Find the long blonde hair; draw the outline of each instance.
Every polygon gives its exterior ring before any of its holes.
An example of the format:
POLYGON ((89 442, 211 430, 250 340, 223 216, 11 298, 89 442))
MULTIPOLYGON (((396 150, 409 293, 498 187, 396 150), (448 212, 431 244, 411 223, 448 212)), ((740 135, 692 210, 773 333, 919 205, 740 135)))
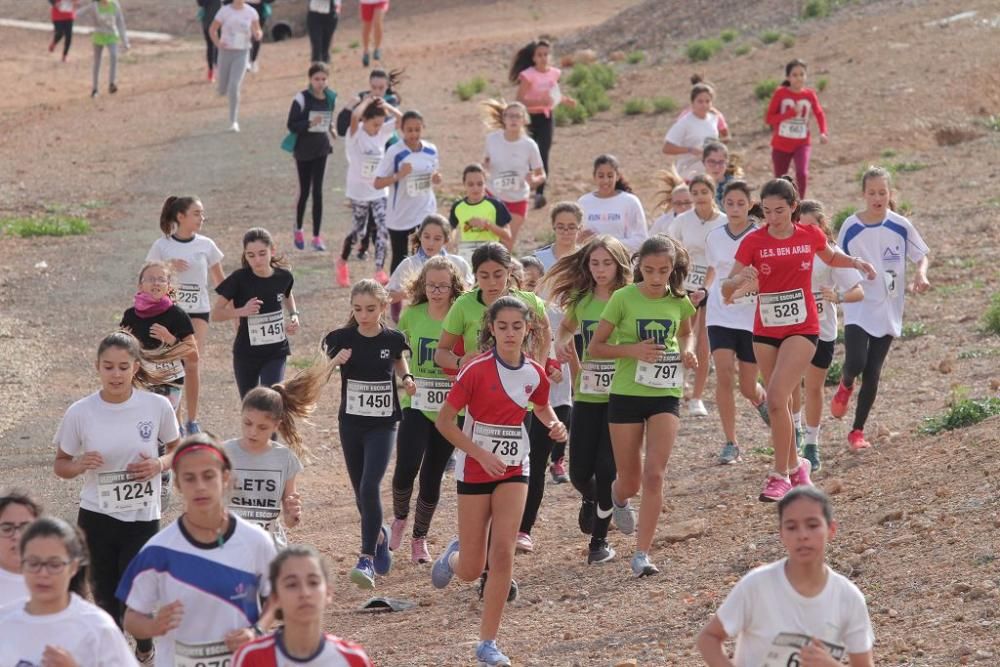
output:
POLYGON ((505 112, 509 109, 514 108, 520 109, 525 122, 521 129, 522 136, 527 132, 526 128, 529 117, 526 105, 518 101, 508 102, 502 99, 488 99, 480 103, 484 123, 487 128, 494 130, 505 130, 504 117, 505 112))
POLYGON ((323 388, 330 378, 335 367, 329 359, 323 359, 297 374, 293 378, 269 387, 258 386, 247 393, 242 402, 242 410, 252 409, 266 413, 278 424, 277 429, 295 455, 302 457, 309 455, 309 449, 303 442, 298 429, 297 420, 306 421, 314 410, 322 393, 323 388))
POLYGON ((576 251, 559 259, 544 276, 543 281, 549 291, 550 298, 564 310, 574 306, 588 294, 594 291, 596 284, 589 268, 590 257, 596 249, 603 249, 609 253, 617 265, 615 279, 611 288, 612 292, 630 283, 632 278, 632 267, 627 248, 615 237, 604 233, 591 238, 588 242, 576 251))

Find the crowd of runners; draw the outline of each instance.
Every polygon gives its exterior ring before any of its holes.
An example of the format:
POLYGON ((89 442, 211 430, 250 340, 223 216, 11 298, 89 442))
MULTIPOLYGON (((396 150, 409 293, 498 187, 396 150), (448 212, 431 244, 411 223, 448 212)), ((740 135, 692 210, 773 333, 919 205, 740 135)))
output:
MULTIPOLYGON (((389 2, 362 2, 369 88, 340 105, 330 83, 329 50, 340 2, 309 1, 312 58, 307 85, 290 103, 284 147, 295 158, 300 184, 294 227, 279 232, 304 252, 303 219, 312 197, 312 249, 321 252, 325 163, 342 136, 351 215, 331 266, 331 283, 351 290, 344 324, 323 338, 324 359, 288 378, 290 343, 313 304, 296 301, 292 266, 269 230, 254 226, 243 235, 239 266, 226 275, 223 253, 205 231, 206 207, 196 196, 168 196, 119 329, 100 340, 95 358, 97 390, 68 407, 55 436, 55 475, 82 480, 77 526, 49 517, 30 494, 10 492, 0 498, 0 665, 369 665, 364 649, 323 631, 333 588, 322 554, 293 542, 296 525, 323 519, 303 515, 302 461, 310 449, 299 427, 319 405, 324 384, 340 383, 339 440, 357 505, 360 543, 350 581, 359 588, 393 590, 392 565, 408 541, 412 563, 423 564, 435 589, 453 580, 478 581, 482 607, 476 661, 487 666, 512 664, 497 645, 505 605, 518 597, 514 554, 529 554, 547 482, 572 484, 579 494, 578 526, 594 569, 622 567, 639 579, 660 573, 652 547, 662 512, 665 474, 682 419, 719 419, 718 462, 731 465, 742 461, 737 412, 754 414, 755 438, 769 433, 774 462, 756 494, 777 506, 778 530, 788 557, 748 573, 733 589, 696 641, 707 665, 872 666, 874 637, 863 594, 825 564, 825 547, 836 531, 832 505, 810 478, 822 469, 820 433, 826 375, 843 334, 842 378, 828 405, 833 418, 846 417, 857 386, 852 428, 843 446, 855 452, 871 447, 864 433, 891 343, 901 332, 905 294, 927 290, 928 249, 912 222, 895 212, 890 172, 875 166, 864 171, 858 194, 864 205, 835 232, 820 201, 805 198, 814 118, 825 144, 828 124, 802 60, 792 60, 765 114, 772 131, 773 179, 751 187, 726 147, 729 131, 710 83, 694 79, 688 106, 666 132, 662 196, 655 205, 634 195, 617 158, 605 153, 593 159, 593 190, 574 201, 546 201, 555 106, 576 102, 561 91, 548 40, 536 40, 514 54, 509 74, 512 101, 485 101, 483 150, 462 169, 463 197, 445 205, 434 190, 442 182, 438 148, 424 138, 424 116, 402 102, 402 72, 382 66, 382 20, 389 2), (224 441, 208 434, 199 421, 199 390, 210 322, 235 321, 231 363, 242 412, 214 429, 239 436, 224 441), (524 221, 537 210, 555 239, 539 249, 524 248, 524 221), (458 528, 432 524, 442 495, 457 504, 458 528), (365 257, 373 244, 370 278, 351 279, 350 256, 365 257), (383 480, 393 459, 391 516, 381 507, 383 480), (453 540, 437 555, 427 545, 430 531, 453 540), (161 529, 160 518, 172 503, 181 516, 161 529), (703 399, 714 370, 714 416, 703 399), (726 638, 736 638, 735 655, 723 650, 726 638), (441 491, 450 470, 455 484, 441 491)), ((255 62, 269 3, 202 1, 209 75, 229 97, 231 126, 236 131, 240 81, 255 62)), ((102 48, 109 47, 113 93, 117 44, 129 44, 116 0, 91 4, 96 13, 94 94, 102 48)), ((52 0, 55 44, 73 33, 59 22, 78 8, 74 0, 52 0)))

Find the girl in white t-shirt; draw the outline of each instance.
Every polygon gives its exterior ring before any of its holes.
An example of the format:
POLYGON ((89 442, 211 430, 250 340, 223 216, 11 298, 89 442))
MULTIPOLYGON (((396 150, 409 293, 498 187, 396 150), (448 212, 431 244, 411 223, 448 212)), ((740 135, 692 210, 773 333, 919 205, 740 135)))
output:
POLYGON ((23 533, 19 554, 26 584, 30 593, 26 601, 6 607, 0 614, 0 665, 43 665, 47 667, 134 667, 137 663, 123 635, 107 613, 84 599, 86 595, 86 574, 89 557, 84 538, 80 530, 59 518, 42 517, 31 524, 23 533))
POLYGON ((526 218, 530 193, 544 183, 546 176, 538 145, 533 139, 527 136, 525 128, 529 118, 526 106, 520 102, 507 103, 491 99, 482 103, 487 127, 493 130, 486 137, 483 165, 490 174, 489 192, 503 202, 511 215, 511 237, 508 248, 513 249, 518 233, 526 218))
POLYGON ((830 501, 823 492, 811 486, 799 486, 788 492, 778 503, 779 536, 787 552, 787 558, 753 570, 738 582, 698 637, 697 646, 708 667, 784 667, 791 664, 807 667, 838 667, 846 656, 851 667, 873 667, 874 634, 864 596, 855 584, 826 565, 826 544, 836 536, 837 524, 833 519, 830 501), (722 645, 730 637, 736 638, 735 655, 729 659, 722 645))
POLYGON ((586 242, 590 237, 600 234, 608 234, 617 238, 632 252, 636 252, 648 236, 645 213, 641 202, 632 192, 632 188, 623 175, 619 162, 613 155, 603 154, 595 159, 593 167, 593 178, 597 189, 580 197, 577 202, 584 212, 581 231, 578 237, 580 243, 586 242))
POLYGON ((218 85, 218 95, 228 95, 230 128, 232 132, 239 132, 238 116, 241 86, 250 61, 250 54, 253 40, 259 41, 263 39, 263 33, 257 11, 248 5, 246 0, 233 0, 231 4, 225 5, 217 12, 209 29, 210 38, 218 49, 217 75, 218 85))
POLYGON ((474 281, 471 268, 466 259, 456 254, 449 253, 447 249, 451 239, 451 226, 442 215, 433 214, 426 217, 411 238, 411 254, 405 258, 393 272, 386 286, 393 304, 401 303, 405 298, 408 287, 419 275, 423 266, 430 258, 439 256, 444 257, 453 264, 466 289, 472 285, 474 281))
POLYGON ((719 114, 714 107, 715 90, 710 84, 700 81, 692 87, 690 113, 684 113, 666 133, 662 150, 665 155, 674 156, 677 171, 686 181, 706 170, 702 162, 704 144, 707 140, 719 138, 719 114))
POLYGON ((30 496, 17 492, 11 492, 0 497, 0 608, 28 597, 28 590, 22 574, 21 557, 18 542, 25 530, 41 513, 41 508, 30 496))

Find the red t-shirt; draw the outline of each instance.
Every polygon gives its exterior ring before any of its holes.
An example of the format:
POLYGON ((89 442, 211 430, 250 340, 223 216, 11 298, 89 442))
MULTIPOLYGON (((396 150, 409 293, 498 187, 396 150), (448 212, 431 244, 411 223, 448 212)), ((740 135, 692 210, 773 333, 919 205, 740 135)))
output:
POLYGON ((50 12, 52 22, 53 21, 75 20, 76 4, 73 0, 50 0, 52 6, 50 12))
POLYGON ((364 649, 359 645, 326 633, 319 650, 310 658, 304 661, 289 658, 284 648, 282 631, 255 640, 241 647, 234 656, 232 663, 233 667, 275 667, 292 664, 313 667, 374 667, 364 649))
POLYGON ((782 152, 793 152, 801 146, 810 144, 810 117, 815 116, 821 134, 827 134, 826 116, 813 89, 806 88, 798 92, 793 92, 789 87, 779 86, 774 92, 766 114, 766 123, 772 127, 771 147, 782 152))
POLYGON ((518 368, 508 366, 491 350, 472 359, 463 366, 447 398, 447 402, 457 410, 466 409, 463 431, 475 441, 485 438, 497 455, 509 460, 505 473, 498 477, 490 477, 475 459, 458 449, 456 458, 456 480, 468 483, 486 483, 529 474, 529 450, 527 429, 523 426, 529 402, 539 409, 549 404, 549 382, 543 367, 526 356, 518 368), (495 426, 508 427, 509 434, 499 433, 495 426), (515 447, 513 440, 520 440, 515 447))
POLYGON ((781 339, 793 335, 819 335, 819 320, 815 301, 811 290, 812 270, 815 254, 825 248, 828 242, 824 233, 816 226, 795 223, 793 234, 784 240, 770 235, 767 225, 752 232, 743 239, 735 255, 735 260, 746 266, 753 266, 758 272, 759 295, 753 334, 781 339))

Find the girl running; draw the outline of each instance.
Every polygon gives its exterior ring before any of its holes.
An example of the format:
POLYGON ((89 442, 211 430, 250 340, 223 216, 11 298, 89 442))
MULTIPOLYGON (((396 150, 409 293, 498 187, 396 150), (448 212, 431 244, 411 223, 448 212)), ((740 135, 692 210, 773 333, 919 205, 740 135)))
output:
POLYGON ((792 393, 799 385, 809 363, 815 354, 819 331, 817 308, 811 288, 812 266, 816 255, 831 267, 857 268, 872 279, 876 274, 872 265, 858 257, 852 257, 829 245, 820 228, 798 224, 799 200, 794 185, 782 178, 766 182, 761 191, 761 203, 766 225, 744 237, 737 251, 730 275, 720 284, 723 300, 730 300, 758 285, 758 305, 754 323, 754 354, 765 382, 772 443, 775 455, 774 469, 768 476, 759 498, 763 502, 777 502, 794 486, 811 485, 809 462, 797 454, 793 421, 789 403, 792 393))
POLYGON ((430 561, 426 538, 440 495, 441 482, 454 448, 433 425, 453 381, 434 360, 434 352, 441 337, 443 322, 452 304, 465 290, 465 281, 454 264, 447 257, 435 256, 425 260, 416 278, 406 285, 410 304, 402 313, 397 329, 404 334, 411 353, 416 391, 412 398, 406 394, 401 398, 402 420, 396 442, 396 464, 392 480, 394 519, 391 529, 389 548, 396 551, 400 546, 410 512, 410 501, 418 471, 421 477, 411 542, 411 558, 414 563, 425 563, 430 561))
POLYGON ((351 285, 347 261, 354 243, 365 239, 368 221, 373 219, 376 227, 375 248, 375 279, 383 285, 389 280, 385 271, 385 257, 389 234, 386 223, 387 205, 387 189, 373 187, 374 175, 385 156, 387 143, 394 134, 401 113, 381 97, 369 94, 354 108, 347 136, 345 151, 348 161, 346 192, 352 211, 352 230, 344 240, 340 259, 336 265, 338 286, 346 287, 351 285))
POLYGON ((642 488, 642 501, 639 513, 637 548, 631 560, 631 569, 635 577, 653 576, 660 571, 650 560, 649 554, 663 502, 663 488, 666 469, 679 426, 679 403, 683 386, 681 365, 692 370, 698 367, 691 319, 696 310, 682 289, 690 265, 686 250, 667 237, 654 236, 643 243, 635 257, 639 282, 616 290, 610 297, 588 347, 588 356, 597 359, 616 359, 615 370, 609 391, 608 418, 617 476, 610 489, 616 527, 626 535, 635 532, 636 523, 629 499, 642 488), (645 460, 642 453, 644 439, 646 443, 645 460), (613 334, 618 342, 609 343, 613 334))
POLYGON ((413 235, 411 254, 403 260, 390 277, 387 287, 393 303, 400 303, 406 298, 408 287, 420 272, 424 264, 431 258, 440 257, 447 259, 455 268, 465 291, 473 283, 471 267, 462 256, 450 253, 446 250, 451 239, 451 229, 448 221, 440 215, 433 214, 426 217, 413 235))
MULTIPOLYGON (((820 332, 816 352, 805 372, 804 384, 805 392, 805 430, 802 456, 810 462, 812 471, 817 472, 822 468, 819 450, 819 435, 824 399, 824 388, 828 370, 832 362, 838 330, 837 303, 859 303, 864 297, 864 290, 861 284, 863 277, 854 269, 832 268, 821 261, 813 264, 812 289, 820 321, 820 332)), ((816 225, 824 232, 830 245, 834 244, 832 231, 829 227, 821 202, 813 200, 803 200, 800 205, 800 222, 804 225, 816 225)))
POLYGON ((211 34, 211 26, 214 20, 216 14, 222 6, 222 0, 196 0, 199 8, 198 13, 198 17, 202 26, 203 37, 206 45, 206 53, 207 69, 206 80, 211 83, 215 81, 218 56, 218 49, 212 39, 211 34))
POLYGON ((689 186, 694 206, 691 210, 678 217, 672 224, 673 237, 686 249, 690 264, 684 286, 698 310, 693 325, 697 338, 698 367, 694 379, 691 395, 687 403, 688 413, 693 416, 708 416, 702 398, 708 380, 710 348, 705 319, 705 295, 706 281, 709 265, 706 255, 706 238, 710 232, 727 224, 727 216, 718 209, 715 198, 716 186, 710 176, 699 174, 692 178, 689 186))
POLYGON ((421 139, 425 125, 423 117, 418 111, 412 110, 403 113, 400 124, 404 140, 389 147, 374 172, 374 189, 390 188, 386 221, 392 248, 391 273, 407 254, 407 242, 411 233, 426 216, 436 212, 437 202, 433 187, 441 183, 438 152, 436 146, 421 139))
POLYGON ((366 68, 370 65, 372 57, 369 53, 369 41, 372 36, 374 43, 374 51, 373 56, 375 61, 381 63, 382 59, 381 48, 383 33, 384 17, 389 8, 389 0, 359 0, 359 6, 362 24, 362 43, 363 47, 362 64, 366 68))
POLYGON ((486 581, 476 660, 489 667, 512 664, 495 643, 510 588, 517 529, 525 506, 529 468, 528 434, 524 424, 529 402, 534 406, 534 418, 547 425, 550 439, 564 442, 568 433, 548 403, 549 382, 544 368, 526 356, 532 313, 523 301, 513 296, 503 296, 494 301, 486 313, 479 348, 488 350, 470 360, 460 372, 436 420, 437 429, 459 450, 456 470, 458 501, 458 535, 432 566, 432 584, 443 589, 456 573, 465 582, 479 578, 489 558, 491 576, 486 581), (456 423, 456 416, 464 408, 467 412, 462 429, 456 423))
POLYGON ((248 70, 253 73, 259 72, 259 56, 262 44, 264 31, 265 26, 273 11, 271 5, 274 0, 247 0, 247 4, 257 12, 261 29, 261 35, 253 37, 250 49, 248 70))
POLYGON ((306 22, 307 30, 311 47, 311 61, 330 64, 330 52, 334 34, 338 25, 341 6, 341 0, 310 0, 306 22))
POLYGON ((248 68, 252 40, 260 40, 263 36, 258 13, 243 0, 232 0, 231 4, 225 5, 216 13, 210 28, 210 35, 213 43, 218 50, 217 73, 219 95, 227 95, 229 104, 230 131, 240 132, 238 117, 241 84, 248 68))
POLYGON ((194 666, 206 664, 228 665, 235 650, 261 634, 262 617, 258 599, 269 595, 268 567, 276 552, 271 538, 263 530, 227 511, 225 497, 232 483, 232 464, 221 446, 207 433, 187 437, 173 452, 172 466, 176 487, 185 500, 185 510, 179 518, 149 540, 129 565, 117 591, 118 598, 126 605, 125 627, 134 637, 155 640, 155 667, 194 666))
POLYGON ((699 79, 693 86, 690 95, 691 104, 690 113, 684 113, 666 133, 662 150, 665 155, 675 156, 675 167, 680 176, 687 180, 706 171, 702 161, 704 143, 710 139, 720 138, 719 121, 720 115, 714 107, 715 90, 711 85, 699 79))
POLYGON ((470 261, 477 248, 492 242, 500 242, 510 250, 513 246, 514 239, 511 227, 512 216, 503 202, 487 194, 486 172, 483 166, 475 163, 465 166, 462 179, 466 194, 464 198, 458 200, 453 204, 449 217, 452 228, 460 230, 459 253, 462 258, 470 261))
MULTIPOLYGON (((126 332, 115 332, 105 337, 98 346, 96 367, 102 385, 100 390, 74 403, 65 413, 54 439, 56 450, 54 473, 63 480, 84 476, 77 522, 86 535, 91 559, 94 601, 118 623, 122 622, 124 608, 115 597, 115 591, 129 562, 146 542, 158 532, 161 513, 161 475, 170 468, 172 454, 158 455, 158 445, 163 445, 168 453, 179 441, 177 419, 167 398, 143 390, 163 383, 162 375, 149 373, 141 363, 142 355, 139 340, 126 332)), ((146 636, 137 636, 136 656, 140 661, 148 658, 153 648, 146 636)))
POLYGON ((754 569, 737 583, 699 636, 696 644, 707 666, 714 667, 757 667, 761 665, 840 665, 846 656, 851 667, 873 667, 874 636, 864 595, 849 579, 831 569, 826 563, 826 548, 837 532, 830 501, 821 491, 811 487, 801 487, 793 490, 778 503, 779 536, 788 556, 779 561, 754 569), (736 639, 735 656, 729 659, 723 645, 730 636, 736 639))
POLYGON ((608 235, 593 236, 580 250, 560 259, 548 273, 545 282, 551 291, 551 301, 566 311, 558 332, 557 346, 561 351, 571 347, 572 339, 578 331, 582 335, 584 347, 582 365, 574 383, 570 452, 569 478, 582 497, 578 520, 581 532, 591 536, 587 562, 593 564, 608 562, 615 557, 615 550, 606 542, 612 511, 611 487, 616 475, 615 461, 608 424, 608 398, 615 369, 614 360, 593 358, 588 350, 602 313, 613 293, 631 282, 632 272, 628 251, 617 239, 608 235))
POLYGON ((583 210, 583 228, 578 237, 581 243, 596 234, 608 234, 620 239, 625 246, 632 252, 636 251, 648 237, 646 218, 641 201, 632 192, 632 188, 622 173, 618 160, 613 155, 603 154, 595 159, 593 166, 593 178, 597 189, 580 197, 578 203, 583 210))
POLYGON ((877 394, 882 367, 894 338, 901 335, 903 310, 907 280, 907 260, 915 264, 916 275, 911 288, 920 295, 931 288, 927 276, 929 250, 919 233, 909 220, 894 212, 890 173, 881 167, 871 167, 863 174, 862 187, 866 208, 845 220, 837 240, 845 253, 853 252, 876 267, 873 274, 869 274, 863 301, 844 305, 845 358, 841 383, 831 401, 830 410, 834 417, 841 418, 846 414, 856 378, 862 379, 854 421, 848 440, 852 451, 871 447, 864 437, 864 428, 877 394))
POLYGON ((662 208, 665 212, 655 220, 649 230, 649 235, 663 234, 674 238, 676 233, 673 223, 679 216, 692 208, 693 202, 688 186, 671 165, 670 169, 658 171, 657 178, 661 181, 663 188, 657 194, 660 198, 654 210, 662 208))
POLYGON ((725 144, 718 141, 710 140, 705 143, 702 154, 702 161, 705 166, 705 172, 716 184, 715 200, 718 206, 722 208, 725 187, 731 180, 743 178, 743 171, 741 167, 731 161, 729 151, 725 144))
POLYGON ((19 547, 20 538, 31 523, 41 515, 41 507, 28 495, 16 491, 0 496, 0 608, 28 597, 29 591, 23 575, 21 561, 22 557, 19 547))
POLYGON ((323 210, 322 191, 327 159, 332 150, 333 127, 332 122, 336 93, 328 88, 329 68, 326 64, 317 62, 308 69, 309 87, 294 96, 286 123, 289 132, 295 135, 295 143, 293 151, 299 180, 299 191, 296 210, 296 227, 294 233, 294 245, 299 249, 304 249, 304 235, 302 229, 306 205, 311 191, 313 200, 312 213, 312 247, 319 252, 327 250, 320 235, 323 210))
POLYGON ((59 42, 63 39, 62 63, 67 62, 68 54, 71 46, 74 21, 76 17, 76 12, 79 6, 79 0, 49 0, 51 7, 50 14, 53 25, 54 33, 48 49, 50 53, 54 51, 59 42))
POLYGON ((80 530, 57 518, 44 516, 24 528, 18 555, 29 594, 27 600, 7 606, 0 614, 0 665, 41 665, 56 667, 128 667, 136 664, 125 638, 105 611, 85 600, 87 565, 90 561, 85 542, 80 530))
POLYGON ((820 133, 820 142, 824 144, 828 141, 826 118, 815 91, 805 86, 807 75, 807 64, 802 60, 794 59, 785 66, 785 79, 773 94, 765 115, 765 123, 772 127, 772 159, 775 178, 786 174, 793 160, 795 164, 795 181, 800 197, 806 197, 811 146, 810 117, 815 117, 820 133))
POLYGON ((109 58, 109 94, 115 94, 118 90, 116 83, 118 59, 118 44, 122 45, 123 50, 127 51, 130 47, 123 14, 118 0, 95 0, 76 12, 77 20, 88 15, 92 17, 94 30, 91 37, 94 49, 94 56, 92 76, 92 99, 98 95, 101 63, 104 48, 108 48, 109 58))
POLYGON ((364 590, 374 588, 376 574, 386 576, 392 567, 392 555, 389 549, 389 530, 383 524, 380 488, 396 438, 397 425, 402 417, 394 380, 398 376, 406 393, 412 397, 416 392, 416 385, 402 352, 410 350, 403 333, 386 327, 385 318, 390 296, 375 280, 365 279, 355 284, 351 291, 351 314, 345 326, 329 333, 324 339, 323 348, 336 366, 341 366, 341 395, 339 415, 339 433, 345 460, 361 518, 361 550, 357 564, 350 574, 351 581, 364 590))
POLYGON ((242 267, 233 272, 216 287, 217 299, 211 315, 215 320, 224 321, 240 318, 233 346, 233 362, 234 374, 241 399, 253 388, 259 385, 271 386, 282 381, 290 348, 286 335, 294 335, 299 329, 299 315, 292 292, 294 281, 281 256, 276 256, 273 238, 264 228, 252 228, 243 235, 242 267), (289 312, 286 324, 285 308, 289 312))
POLYGON ((257 524, 271 535, 277 548, 286 547, 287 539, 284 527, 293 528, 301 522, 302 504, 296 485, 296 477, 302 469, 301 457, 309 454, 298 430, 297 420, 304 419, 313 411, 332 370, 330 364, 316 364, 286 382, 269 387, 257 387, 248 392, 243 401, 241 414, 242 437, 224 442, 223 448, 232 463, 234 483, 228 498, 229 511, 251 523, 257 524), (280 433, 287 446, 271 440, 274 433, 280 433))
POLYGON ((527 214, 529 195, 545 182, 546 175, 537 143, 526 134, 525 126, 529 121, 528 109, 520 102, 507 103, 491 99, 482 103, 487 127, 494 131, 486 135, 485 153, 483 165, 490 174, 490 192, 504 203, 511 216, 509 250, 513 247, 527 214))
POLYGON ((324 632, 324 610, 333 603, 333 591, 326 563, 312 546, 292 546, 281 551, 269 566, 269 579, 271 591, 269 606, 280 613, 283 623, 275 633, 248 643, 238 650, 233 659, 232 667, 278 667, 282 665, 300 665, 304 667, 372 667, 372 663, 361 646, 324 632))
POLYGON ((723 200, 727 222, 705 236, 705 260, 708 267, 704 286, 693 293, 692 299, 707 303, 704 313, 706 329, 716 373, 716 401, 725 441, 719 457, 720 464, 732 464, 740 461, 741 453, 736 431, 736 406, 733 394, 734 386, 738 386, 740 392, 757 410, 763 420, 768 423, 765 389, 757 381, 758 369, 753 347, 753 326, 756 296, 754 287, 727 300, 723 299, 719 286, 720 277, 730 275, 735 254, 743 239, 758 228, 755 220, 749 217, 752 201, 750 188, 744 181, 734 180, 726 186, 723 200))

